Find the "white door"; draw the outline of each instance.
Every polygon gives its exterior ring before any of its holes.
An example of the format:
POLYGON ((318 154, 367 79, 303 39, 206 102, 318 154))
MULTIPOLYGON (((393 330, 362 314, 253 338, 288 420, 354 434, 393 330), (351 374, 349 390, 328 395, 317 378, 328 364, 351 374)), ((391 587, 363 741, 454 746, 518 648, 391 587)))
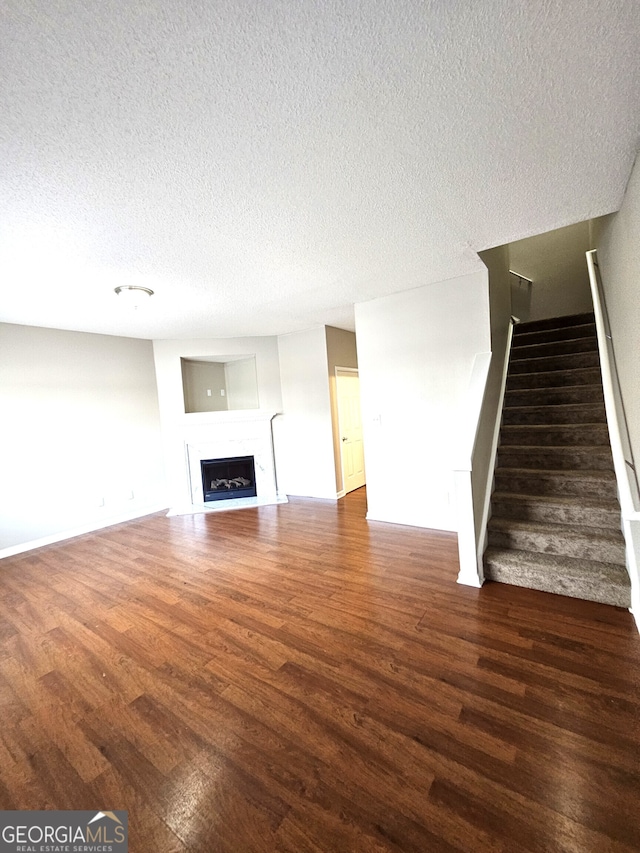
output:
POLYGON ((357 370, 336 368, 336 384, 343 481, 343 489, 346 493, 365 485, 365 479, 364 458, 360 404, 359 378, 357 370))

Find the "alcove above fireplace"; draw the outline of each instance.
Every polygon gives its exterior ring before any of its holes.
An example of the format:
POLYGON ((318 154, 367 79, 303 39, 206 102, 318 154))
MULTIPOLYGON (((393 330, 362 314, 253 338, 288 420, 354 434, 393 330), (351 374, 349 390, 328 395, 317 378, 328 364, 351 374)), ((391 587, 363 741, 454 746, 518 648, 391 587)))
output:
POLYGON ((205 502, 236 499, 257 496, 256 486, 254 456, 243 456, 200 460, 202 476, 203 492, 205 502))

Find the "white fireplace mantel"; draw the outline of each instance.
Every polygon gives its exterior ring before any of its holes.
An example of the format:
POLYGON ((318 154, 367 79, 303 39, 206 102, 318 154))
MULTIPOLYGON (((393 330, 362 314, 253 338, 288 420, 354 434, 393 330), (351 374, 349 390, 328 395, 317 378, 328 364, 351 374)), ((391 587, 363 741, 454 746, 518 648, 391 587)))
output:
POLYGON ((278 494, 273 446, 272 421, 277 413, 259 410, 198 413, 185 415, 178 428, 184 444, 188 502, 181 502, 170 510, 169 515, 208 511, 219 511, 287 502, 286 496, 278 494), (257 496, 205 503, 204 498, 200 464, 202 460, 234 457, 239 456, 254 456, 257 496))

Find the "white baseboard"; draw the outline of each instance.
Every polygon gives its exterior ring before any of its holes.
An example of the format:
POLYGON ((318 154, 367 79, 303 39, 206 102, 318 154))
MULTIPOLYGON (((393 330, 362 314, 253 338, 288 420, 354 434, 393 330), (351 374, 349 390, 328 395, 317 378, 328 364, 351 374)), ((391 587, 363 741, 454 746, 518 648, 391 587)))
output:
POLYGON ((339 493, 335 493, 320 495, 313 495, 303 494, 292 491, 287 491, 287 497, 299 498, 315 500, 328 501, 336 502, 340 497, 339 493))
POLYGON ((455 527, 449 526, 445 526, 443 523, 426 525, 422 521, 410 520, 403 518, 392 518, 385 515, 378 514, 371 512, 367 512, 365 517, 367 521, 371 521, 417 528, 427 530, 431 530, 435 532, 456 533, 455 527))
POLYGON ((0 550, 0 559, 18 554, 79 536, 158 512, 167 509, 166 503, 142 506, 135 510, 111 516, 103 520, 96 520, 88 524, 56 533, 43 537, 14 545, 0 550))

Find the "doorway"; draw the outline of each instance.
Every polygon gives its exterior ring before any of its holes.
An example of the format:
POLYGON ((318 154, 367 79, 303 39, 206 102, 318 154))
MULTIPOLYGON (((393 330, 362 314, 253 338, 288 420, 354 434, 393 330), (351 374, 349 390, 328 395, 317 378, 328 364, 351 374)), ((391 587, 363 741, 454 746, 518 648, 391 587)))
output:
POLYGON ((336 367, 336 394, 340 440, 339 442, 342 474, 342 489, 345 494, 363 486, 366 482, 360 404, 360 390, 358 370, 353 368, 342 368, 336 367))

